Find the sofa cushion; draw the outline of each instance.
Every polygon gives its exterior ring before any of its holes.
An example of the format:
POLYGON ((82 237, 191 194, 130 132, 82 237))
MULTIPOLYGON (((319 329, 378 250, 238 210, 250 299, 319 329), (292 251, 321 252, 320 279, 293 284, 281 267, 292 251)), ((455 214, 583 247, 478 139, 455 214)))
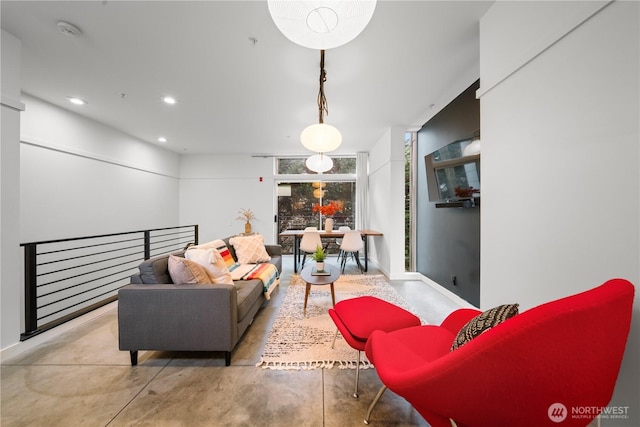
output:
POLYGON ((143 284, 169 284, 173 283, 168 271, 168 256, 164 255, 146 260, 139 265, 140 277, 143 284))
POLYGON ((518 313, 519 304, 505 304, 490 309, 476 316, 467 322, 460 330, 456 336, 451 347, 451 351, 456 349, 465 344, 474 338, 517 314, 518 313))
POLYGON ((208 274, 212 283, 219 284, 229 284, 233 285, 234 283, 224 260, 218 251, 213 248, 203 249, 191 247, 185 253, 185 258, 194 262, 202 266, 208 274))
POLYGON ((193 261, 180 257, 170 255, 168 261, 168 270, 172 281, 176 284, 201 284, 212 283, 211 279, 204 267, 193 261))
POLYGON ((252 280, 245 280, 236 282, 237 294, 237 309, 238 323, 251 311, 251 309, 256 302, 261 299, 264 291, 262 282, 256 278, 252 280))
POLYGON ((267 262, 271 259, 265 248, 263 235, 258 234, 245 236, 237 236, 230 239, 229 241, 233 246, 237 259, 240 264, 251 264, 267 262))

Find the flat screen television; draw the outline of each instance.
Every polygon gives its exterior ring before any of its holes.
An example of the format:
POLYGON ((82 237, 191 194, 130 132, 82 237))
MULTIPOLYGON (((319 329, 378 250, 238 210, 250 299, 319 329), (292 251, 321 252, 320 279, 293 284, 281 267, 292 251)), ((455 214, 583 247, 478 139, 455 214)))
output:
POLYGON ((462 204, 466 207, 475 206, 480 196, 480 139, 476 137, 455 141, 425 156, 425 161, 427 180, 429 201, 443 203, 455 203, 449 207, 458 207, 462 204))

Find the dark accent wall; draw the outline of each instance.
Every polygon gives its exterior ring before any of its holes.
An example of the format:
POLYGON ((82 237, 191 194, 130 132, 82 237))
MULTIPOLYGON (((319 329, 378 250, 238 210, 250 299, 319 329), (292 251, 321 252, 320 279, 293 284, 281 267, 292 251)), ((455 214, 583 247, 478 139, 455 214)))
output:
POLYGON ((480 299, 480 207, 466 208, 436 208, 436 203, 429 201, 424 157, 452 142, 471 137, 480 129, 480 104, 475 95, 479 85, 479 79, 424 125, 418 133, 417 144, 417 166, 416 259, 416 270, 472 304, 479 307, 480 299), (455 275, 455 286, 452 279, 455 275))

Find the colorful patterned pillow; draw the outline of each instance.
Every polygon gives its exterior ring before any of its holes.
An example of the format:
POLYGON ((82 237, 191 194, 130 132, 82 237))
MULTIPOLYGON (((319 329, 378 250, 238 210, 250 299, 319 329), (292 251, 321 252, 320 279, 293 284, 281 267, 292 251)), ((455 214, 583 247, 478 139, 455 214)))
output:
POLYGON ((226 244, 223 240, 219 239, 194 246, 190 248, 203 249, 207 249, 212 248, 217 250, 225 262, 227 268, 231 268, 236 262, 226 244))
POLYGON ((245 236, 237 236, 230 239, 229 242, 233 245, 239 264, 252 264, 264 262, 267 262, 271 259, 265 248, 263 235, 258 234, 245 236))
POLYGON ((493 327, 518 314, 519 304, 505 304, 485 311, 473 318, 462 327, 455 338, 452 345, 451 350, 452 351, 460 347, 479 335, 485 332, 493 327))
POLYGON ((198 264, 204 267, 210 278, 210 283, 221 284, 234 284, 229 271, 224 260, 216 249, 212 248, 207 249, 193 248, 189 248, 185 253, 185 258, 198 264))
POLYGON ((171 278, 174 284, 202 284, 213 283, 204 267, 195 262, 189 260, 178 256, 170 255, 168 261, 168 270, 171 278))

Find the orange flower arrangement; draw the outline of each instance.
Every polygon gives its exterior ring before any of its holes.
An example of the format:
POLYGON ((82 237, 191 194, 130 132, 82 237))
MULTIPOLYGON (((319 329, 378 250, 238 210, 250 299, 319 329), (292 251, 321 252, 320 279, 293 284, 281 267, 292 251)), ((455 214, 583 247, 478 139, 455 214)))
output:
POLYGON ((472 187, 466 188, 464 189, 459 186, 458 186, 454 189, 456 197, 467 198, 472 197, 475 193, 479 193, 480 191, 479 189, 475 189, 472 187))
POLYGON ((341 212, 342 208, 338 202, 334 201, 330 201, 329 204, 322 206, 318 203, 315 203, 312 208, 312 213, 319 213, 326 216, 332 216, 337 212, 341 212))

